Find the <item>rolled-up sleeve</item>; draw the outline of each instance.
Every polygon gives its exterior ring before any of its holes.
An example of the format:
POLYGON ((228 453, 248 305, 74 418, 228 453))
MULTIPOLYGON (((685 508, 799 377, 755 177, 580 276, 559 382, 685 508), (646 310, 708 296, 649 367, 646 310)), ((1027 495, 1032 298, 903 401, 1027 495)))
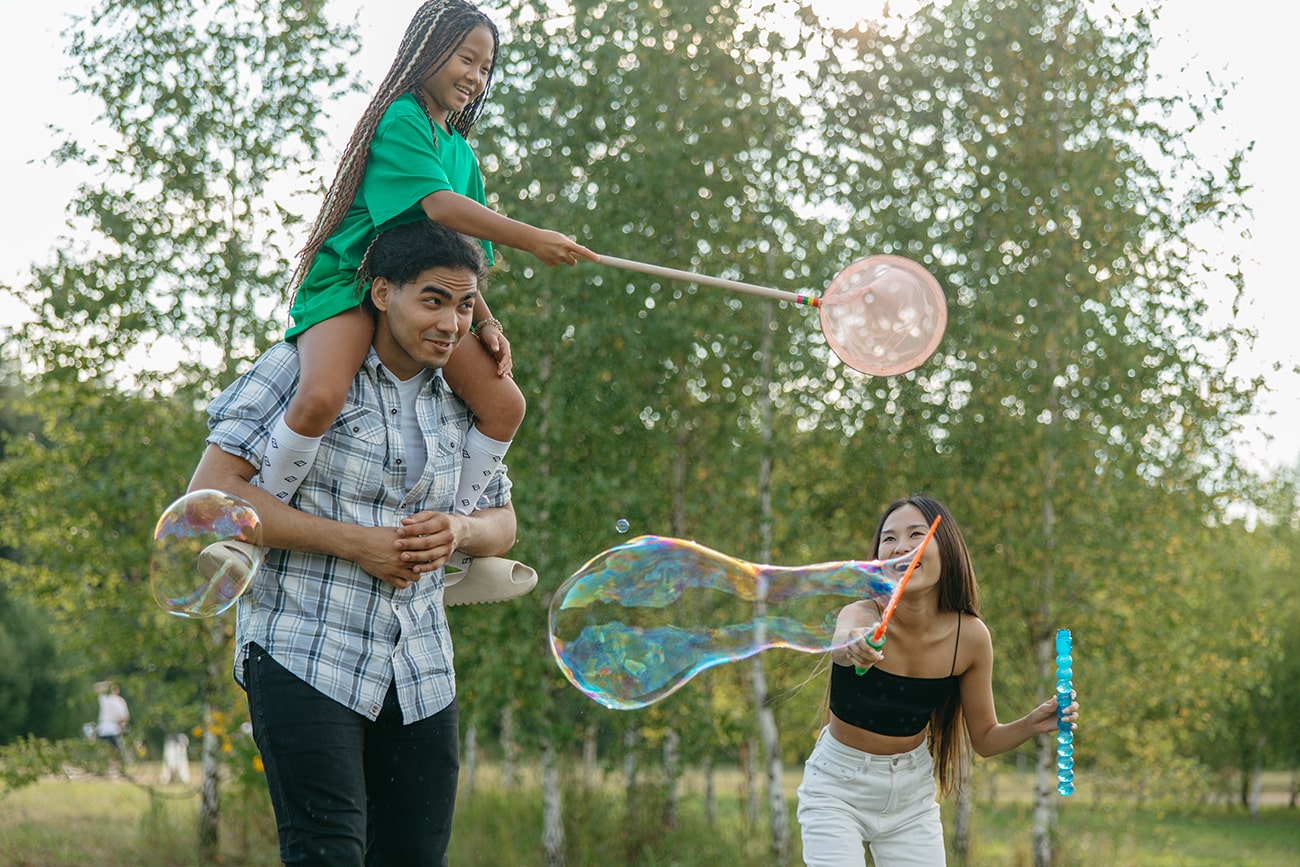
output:
POLYGON ((298 382, 298 354, 294 346, 282 342, 270 348, 254 364, 252 368, 218 396, 209 407, 209 433, 207 442, 254 465, 259 467, 270 433, 270 426, 282 416, 298 382))

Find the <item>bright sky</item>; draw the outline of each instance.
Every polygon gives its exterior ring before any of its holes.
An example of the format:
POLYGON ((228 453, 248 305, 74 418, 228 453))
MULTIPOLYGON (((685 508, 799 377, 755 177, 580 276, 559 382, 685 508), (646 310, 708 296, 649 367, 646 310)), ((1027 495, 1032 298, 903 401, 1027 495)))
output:
MULTIPOLYGON (((1256 144, 1244 168, 1255 218, 1244 240, 1239 227, 1207 241, 1244 258, 1247 292, 1239 313, 1241 322, 1259 332, 1254 347, 1235 369, 1242 375, 1264 374, 1269 389, 1242 445, 1258 466, 1273 467, 1300 462, 1300 339, 1296 338, 1300 300, 1285 265, 1300 223, 1294 215, 1300 196, 1300 173, 1289 145, 1294 123, 1289 107, 1295 49, 1292 38, 1300 22, 1296 6, 1265 0, 1238 0, 1229 6, 1215 0, 1168 0, 1159 32, 1164 42, 1156 57, 1159 67, 1172 75, 1185 67, 1192 87, 1201 87, 1206 75, 1238 84, 1227 105, 1225 129, 1205 138, 1204 153, 1210 158, 1252 141, 1256 144)), ((0 328, 31 318, 31 312, 8 287, 21 286, 30 263, 48 261, 58 237, 65 233, 66 209, 81 178, 73 168, 58 170, 41 163, 61 139, 49 127, 83 130, 96 107, 71 95, 71 85, 59 79, 67 66, 60 34, 71 15, 87 12, 92 0, 43 0, 10 8, 10 23, 0 33, 0 80, 7 82, 4 104, 7 132, 0 146, 0 187, 9 203, 0 237, 0 328)), ((384 75, 413 6, 388 0, 330 0, 338 15, 347 19, 362 8, 360 70, 371 85, 384 75)), ((879 0, 814 0, 814 4, 840 23, 881 6, 879 0)), ((341 141, 364 106, 340 106, 337 138, 341 141)), ((1216 316, 1231 317, 1226 290, 1210 299, 1216 316)), ((1126 11, 1149 4, 1150 0, 1115 0, 1126 11)), ((894 12, 915 8, 918 0, 893 0, 894 12)))

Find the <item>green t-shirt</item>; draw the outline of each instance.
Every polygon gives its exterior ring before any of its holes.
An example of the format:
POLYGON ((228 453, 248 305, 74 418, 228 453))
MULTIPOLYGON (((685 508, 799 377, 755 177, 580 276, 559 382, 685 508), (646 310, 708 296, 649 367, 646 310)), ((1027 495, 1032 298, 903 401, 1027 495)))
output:
MULTIPOLYGON (((373 136, 363 179, 344 221, 323 244, 297 291, 291 311, 293 323, 285 335, 290 340, 311 326, 360 305, 363 292, 355 282, 357 270, 371 242, 381 230, 425 218, 420 201, 429 194, 447 189, 485 205, 484 185, 478 161, 471 147, 460 134, 437 128, 437 144, 435 148, 433 126, 414 94, 404 94, 392 103, 381 118, 373 136)), ((488 265, 494 261, 490 242, 481 241, 488 265)))

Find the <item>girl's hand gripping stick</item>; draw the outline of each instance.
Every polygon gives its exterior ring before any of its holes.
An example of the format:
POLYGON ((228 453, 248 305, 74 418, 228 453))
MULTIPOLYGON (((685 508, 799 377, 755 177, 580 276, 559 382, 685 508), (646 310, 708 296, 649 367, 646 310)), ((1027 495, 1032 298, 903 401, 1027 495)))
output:
MULTIPOLYGON (((925 549, 932 538, 941 520, 941 516, 936 516, 927 533, 918 547, 908 567, 893 593, 879 623, 871 633, 865 637, 867 644, 877 651, 881 650, 885 643, 885 635, 888 623, 899 601, 909 579, 914 570, 919 563, 925 549)), ((867 669, 855 666, 855 670, 858 675, 865 674, 867 669)))

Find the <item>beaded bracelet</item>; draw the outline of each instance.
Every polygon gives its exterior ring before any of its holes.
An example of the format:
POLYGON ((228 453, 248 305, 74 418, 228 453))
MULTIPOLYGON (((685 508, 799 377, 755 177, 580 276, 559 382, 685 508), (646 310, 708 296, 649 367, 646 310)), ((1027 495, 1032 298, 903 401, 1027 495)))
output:
POLYGON ((504 328, 502 323, 496 317, 491 317, 478 322, 474 327, 475 333, 480 333, 485 326, 495 326, 501 333, 504 337, 504 328))

